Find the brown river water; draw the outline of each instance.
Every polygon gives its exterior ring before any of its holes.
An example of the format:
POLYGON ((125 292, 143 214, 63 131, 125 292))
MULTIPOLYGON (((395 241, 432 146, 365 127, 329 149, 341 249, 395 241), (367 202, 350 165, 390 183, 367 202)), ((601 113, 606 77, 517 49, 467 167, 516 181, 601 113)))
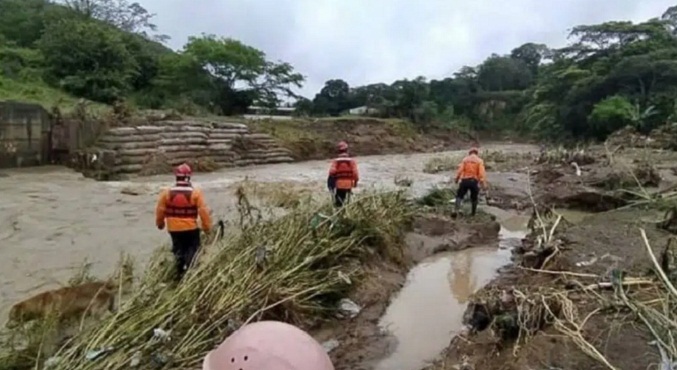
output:
MULTIPOLYGON (((155 248, 168 242, 168 235, 154 227, 154 208, 157 194, 160 189, 171 184, 172 176, 145 177, 123 182, 96 182, 64 167, 43 167, 39 168, 0 171, 0 287, 0 323, 4 322, 9 306, 42 291, 61 286, 87 262, 95 275, 104 276, 112 272, 122 252, 131 253, 139 263, 145 263, 155 248), (122 194, 121 189, 131 186, 145 188, 145 192, 137 196, 122 194)), ((445 289, 447 293, 440 297, 444 304, 463 305, 465 297, 486 282, 493 275, 496 268, 507 262, 506 254, 499 251, 478 250, 452 262, 449 255, 439 256, 421 265, 434 267, 414 269, 410 275, 411 280, 431 287, 417 293, 407 293, 406 288, 400 295, 415 294, 407 302, 426 302, 425 294, 436 296, 445 289)), ((303 181, 321 193, 325 190, 328 161, 310 161, 295 163, 228 169, 194 176, 194 183, 203 189, 216 218, 229 218, 235 213, 234 184, 247 178, 258 182, 303 181)), ((426 174, 422 171, 426 161, 435 156, 454 154, 462 156, 461 152, 358 157, 361 176, 360 192, 366 188, 395 189, 394 178, 402 176, 413 179, 412 193, 418 195, 435 185, 448 181, 450 173, 426 174)), ((433 319, 432 325, 395 329, 395 333, 404 332, 411 343, 407 345, 406 340, 400 339, 402 356, 418 351, 415 344, 426 337, 426 327, 435 327, 433 319)), ((383 320, 407 322, 387 317, 407 316, 407 310, 421 310, 419 306, 398 308, 396 299, 383 320)), ((533 146, 505 144, 485 147, 494 150, 517 151, 537 151, 533 146)), ((506 174, 488 173, 490 183, 516 187, 523 186, 513 181, 506 181, 506 174)), ((448 328, 459 326, 455 322, 439 326, 447 329, 431 335, 448 340, 448 328)), ((428 348, 414 357, 427 356, 432 349, 428 348)), ((432 311, 424 316, 436 317, 436 313, 432 311)), ((447 315, 448 320, 458 320, 457 314, 452 318, 447 315)), ((445 306, 433 304, 440 310, 445 306)))

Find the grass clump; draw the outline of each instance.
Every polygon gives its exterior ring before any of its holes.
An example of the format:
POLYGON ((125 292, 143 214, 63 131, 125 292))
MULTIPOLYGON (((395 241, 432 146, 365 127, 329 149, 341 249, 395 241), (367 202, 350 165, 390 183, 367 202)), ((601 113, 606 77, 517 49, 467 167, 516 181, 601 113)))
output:
POLYGON ((440 207, 447 206, 455 200, 456 190, 451 188, 447 188, 433 187, 432 189, 417 201, 419 205, 423 206, 432 207, 440 207))
POLYGON ((434 157, 428 160, 424 166, 423 172, 430 174, 435 174, 443 172, 452 172, 456 170, 462 157, 460 156, 437 156, 439 157, 434 157))
POLYGON ((257 182, 246 179, 237 185, 246 189, 247 193, 263 202, 267 206, 288 209, 297 208, 303 204, 310 203, 313 198, 313 188, 304 183, 288 181, 284 182, 257 182))
POLYGON ((365 275, 364 265, 372 261, 387 260, 402 264, 408 263, 404 256, 403 233, 411 222, 413 209, 402 191, 356 197, 349 205, 338 211, 327 205, 320 207, 305 205, 276 220, 243 223, 241 231, 204 248, 197 264, 186 276, 184 281, 175 288, 162 283, 170 266, 163 252, 156 255, 137 289, 122 305, 119 311, 96 327, 79 333, 53 356, 60 360, 51 368, 60 370, 128 369, 133 358, 140 368, 197 368, 206 353, 241 325, 251 320, 276 319, 294 323, 307 328, 320 323, 336 314, 339 300, 356 286, 365 275), (88 351, 110 349, 94 361, 85 358, 88 351), (153 339, 154 329, 161 329, 171 334, 166 340, 153 339))

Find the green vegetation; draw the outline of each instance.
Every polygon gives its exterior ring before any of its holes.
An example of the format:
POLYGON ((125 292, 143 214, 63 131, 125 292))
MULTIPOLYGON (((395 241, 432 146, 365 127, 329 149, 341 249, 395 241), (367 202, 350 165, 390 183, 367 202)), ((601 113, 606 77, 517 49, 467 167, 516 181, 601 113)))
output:
POLYGON ((339 308, 339 302, 369 276, 368 264, 385 264, 405 268, 408 264, 403 247, 403 232, 410 224, 414 210, 403 192, 362 195, 338 212, 328 205, 322 207, 306 204, 275 220, 263 221, 248 207, 245 192, 240 188, 241 233, 233 233, 208 248, 180 285, 171 288, 162 283, 172 276, 169 252, 164 248, 154 257, 139 285, 123 302, 119 311, 97 325, 78 332, 55 353, 41 344, 50 337, 35 335, 29 338, 35 340, 22 351, 9 342, 0 346, 0 368, 41 368, 47 358, 58 359, 52 369, 128 369, 132 358, 138 358, 140 369, 157 367, 186 369, 199 367, 204 355, 240 325, 252 319, 281 319, 306 327, 332 318, 339 308), (171 332, 172 341, 158 341, 151 338, 156 328, 171 332), (87 359, 86 354, 106 348, 112 349, 94 360, 87 359))
POLYGON ((671 7, 660 17, 636 24, 616 21, 573 27, 570 45, 559 49, 532 43, 523 44, 506 55, 493 54, 477 67, 465 66, 448 78, 429 81, 422 77, 355 87, 340 79, 330 79, 312 100, 296 96, 293 90, 305 80, 289 63, 269 61, 264 52, 230 38, 208 35, 191 37, 181 51, 175 52, 161 44, 168 37, 158 34, 151 15, 140 4, 119 0, 68 0, 58 3, 47 0, 0 0, 0 98, 32 101, 50 105, 57 103, 70 104, 81 99, 107 104, 123 100, 134 106, 154 109, 171 108, 186 114, 238 115, 254 104, 271 107, 279 104, 283 96, 297 97, 296 105, 298 115, 315 117, 340 116, 352 108, 367 106, 369 116, 410 120, 417 125, 417 130, 441 127, 497 133, 505 132, 553 140, 601 140, 617 129, 629 125, 645 133, 675 119, 677 103, 677 7, 671 7))
POLYGON ((80 98, 99 103, 108 104, 123 100, 144 108, 173 108, 186 113, 205 113, 228 114, 240 113, 253 103, 274 107, 284 95, 294 95, 290 88, 300 86, 304 79, 288 63, 268 61, 263 52, 235 40, 208 35, 191 38, 181 51, 175 52, 160 44, 168 37, 155 34, 156 28, 150 21, 153 16, 137 3, 131 3, 126 0, 68 0, 62 4, 46 0, 0 0, 0 79, 0 99, 32 101, 46 105, 60 104, 71 105, 80 98))
POLYGON ((602 139, 615 130, 629 124, 645 132, 675 118, 677 93, 677 6, 667 10, 661 17, 637 24, 612 21, 597 25, 585 25, 572 28, 570 45, 560 49, 551 49, 544 45, 527 43, 516 48, 508 55, 492 55, 477 67, 466 66, 449 78, 429 81, 422 77, 411 80, 399 80, 390 85, 381 83, 351 88, 346 82, 338 79, 329 80, 313 100, 300 100, 296 107, 310 115, 337 115, 356 106, 369 106, 376 116, 409 118, 424 127, 434 124, 452 125, 458 128, 475 130, 508 131, 549 139, 602 139))

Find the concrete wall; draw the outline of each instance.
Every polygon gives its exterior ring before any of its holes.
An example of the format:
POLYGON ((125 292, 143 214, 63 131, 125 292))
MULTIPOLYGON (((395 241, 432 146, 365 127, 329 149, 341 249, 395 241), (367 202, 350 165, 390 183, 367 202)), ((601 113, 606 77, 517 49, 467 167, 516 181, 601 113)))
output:
POLYGON ((48 113, 41 105, 9 101, 0 102, 0 168, 30 166, 48 163, 50 148, 50 122, 48 113))

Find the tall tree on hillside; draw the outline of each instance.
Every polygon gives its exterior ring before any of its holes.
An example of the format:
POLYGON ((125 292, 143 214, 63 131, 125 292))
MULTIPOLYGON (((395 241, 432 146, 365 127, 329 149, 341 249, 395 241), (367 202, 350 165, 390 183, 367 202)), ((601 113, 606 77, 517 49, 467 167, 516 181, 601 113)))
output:
POLYGON ((47 80, 75 95, 107 103, 113 102, 129 90, 132 79, 137 73, 137 63, 129 52, 119 32, 113 32, 110 26, 98 22, 86 21, 74 19, 65 19, 48 26, 38 44, 47 65, 47 80))
POLYGON ((526 43, 512 50, 510 56, 512 58, 523 62, 531 72, 533 76, 537 75, 541 61, 549 55, 547 46, 542 44, 526 43))
MULTIPOLYGON (((264 106, 273 107, 280 103, 282 97, 297 97, 292 89, 301 87, 304 81, 304 77, 295 71, 289 63, 268 61, 264 52, 233 39, 218 37, 211 35, 204 35, 200 37, 191 37, 181 53, 190 61, 194 62, 216 79, 216 85, 220 87, 223 96, 215 104, 225 104, 229 101, 228 97, 242 97, 246 95, 247 99, 264 106)), ((232 107, 224 107, 224 113, 232 112, 232 107)), ((243 104, 249 104, 242 100, 243 104)))
POLYGON ((130 2, 127 0, 63 0, 68 7, 86 17, 103 21, 127 32, 136 33, 153 40, 164 42, 168 40, 169 36, 156 34, 157 30, 157 26, 151 21, 156 15, 149 12, 137 2, 130 2))

